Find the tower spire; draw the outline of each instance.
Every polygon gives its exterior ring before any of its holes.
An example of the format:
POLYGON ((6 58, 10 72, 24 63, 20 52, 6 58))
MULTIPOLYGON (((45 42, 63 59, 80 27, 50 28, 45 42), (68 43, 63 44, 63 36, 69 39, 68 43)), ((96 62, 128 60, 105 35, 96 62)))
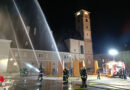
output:
POLYGON ((75 13, 76 21, 76 30, 79 31, 84 40, 84 49, 85 63, 87 68, 94 68, 92 67, 93 65, 93 54, 92 41, 91 32, 90 17, 90 12, 83 9, 81 9, 81 10, 75 13))

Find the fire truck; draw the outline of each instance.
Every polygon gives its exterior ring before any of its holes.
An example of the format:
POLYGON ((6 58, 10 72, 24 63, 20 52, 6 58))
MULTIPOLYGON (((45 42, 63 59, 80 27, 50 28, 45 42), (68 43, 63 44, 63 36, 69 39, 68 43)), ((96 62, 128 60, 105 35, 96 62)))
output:
POLYGON ((123 72, 122 72, 124 68, 125 70, 125 66, 124 62, 118 61, 110 61, 105 64, 105 69, 104 69, 107 76, 110 77, 119 76, 120 78, 123 74, 123 72))
POLYGON ((1 86, 4 87, 5 86, 4 77, 2 76, 0 76, 0 88, 1 86))

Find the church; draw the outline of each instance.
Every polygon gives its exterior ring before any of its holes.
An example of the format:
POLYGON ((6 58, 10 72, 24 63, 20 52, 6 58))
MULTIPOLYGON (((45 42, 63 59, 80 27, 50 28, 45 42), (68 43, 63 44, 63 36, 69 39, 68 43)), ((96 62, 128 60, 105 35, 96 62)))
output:
MULTIPOLYGON (((34 27, 32 32, 31 27, 27 26, 28 35, 31 37, 32 43, 34 45, 34 48, 30 50, 29 41, 25 39, 21 42, 24 42, 24 44, 22 44, 22 48, 16 47, 18 45, 15 39, 5 38, 0 38, 0 66, 4 67, 2 68, 0 68, 0 73, 19 73, 19 70, 22 68, 26 68, 30 71, 30 75, 36 74, 35 73, 39 67, 39 64, 43 63, 42 64, 45 70, 45 75, 50 76, 60 76, 62 75, 62 71, 65 67, 71 70, 72 70, 72 76, 80 76, 80 74, 79 72, 81 67, 86 67, 89 72, 92 73, 93 71, 93 62, 94 64, 93 57, 92 39, 91 32, 91 27, 90 16, 90 12, 82 9, 82 10, 79 11, 75 13, 75 17, 76 31, 78 31, 81 36, 83 39, 84 40, 80 40, 69 38, 64 41, 66 46, 68 50, 68 52, 58 52, 54 50, 50 51, 49 49, 44 50, 44 49, 37 50, 35 47, 39 47, 42 36, 38 35, 37 28, 38 27, 34 27), (35 42, 37 41, 33 40, 34 36, 39 37, 38 39, 41 39, 39 42, 35 42)), ((51 42, 48 46, 54 47, 51 42)), ((42 42, 41 46, 44 45, 42 42)), ((46 32, 42 32, 40 33, 44 33, 46 32)), ((10 17, 12 20, 11 16, 10 17)))

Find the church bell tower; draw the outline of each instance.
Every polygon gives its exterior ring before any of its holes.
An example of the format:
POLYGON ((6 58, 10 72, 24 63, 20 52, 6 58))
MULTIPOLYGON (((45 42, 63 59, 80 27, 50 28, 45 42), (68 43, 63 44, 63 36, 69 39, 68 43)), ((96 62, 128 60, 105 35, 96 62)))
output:
POLYGON ((84 40, 84 49, 85 63, 87 68, 93 68, 93 54, 92 41, 91 32, 90 17, 90 12, 87 11, 82 9, 82 10, 79 11, 75 13, 76 21, 76 30, 79 31, 84 40))

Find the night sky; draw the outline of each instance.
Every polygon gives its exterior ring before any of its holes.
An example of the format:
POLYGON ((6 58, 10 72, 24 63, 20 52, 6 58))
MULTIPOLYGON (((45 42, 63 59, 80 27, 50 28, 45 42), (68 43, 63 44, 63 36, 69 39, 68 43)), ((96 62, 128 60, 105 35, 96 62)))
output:
POLYGON ((75 20, 74 13, 81 9, 83 9, 87 10, 91 12, 91 26, 93 43, 94 53, 107 53, 108 49, 113 48, 115 48, 121 51, 124 50, 130 50, 130 7, 129 2, 126 2, 126 0, 120 0, 122 1, 116 0, 73 0, 39 0, 39 2, 46 16, 48 22, 54 34, 56 41, 62 41, 66 39, 71 37, 72 38, 80 39, 75 29, 75 20))

